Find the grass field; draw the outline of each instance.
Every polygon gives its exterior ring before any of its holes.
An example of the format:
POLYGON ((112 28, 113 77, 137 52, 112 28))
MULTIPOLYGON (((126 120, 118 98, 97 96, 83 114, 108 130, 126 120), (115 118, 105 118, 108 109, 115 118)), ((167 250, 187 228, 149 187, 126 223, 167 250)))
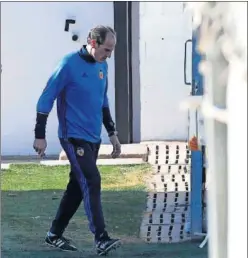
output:
MULTIPOLYGON (((87 258, 96 257, 93 242, 93 238, 88 229, 88 225, 82 205, 71 221, 66 231, 65 236, 72 238, 80 250, 78 253, 66 253, 48 247, 43 243, 45 235, 49 227, 58 206, 61 197, 68 181, 68 175, 69 167, 65 166, 61 167, 49 167, 34 165, 15 165, 9 170, 2 172, 1 185, 1 195, 2 199, 1 218, 2 230, 1 234, 2 248, 2 258, 87 258)), ((162 258, 207 258, 207 253, 206 248, 202 250, 197 247, 197 243, 171 244, 145 244, 138 237, 142 214, 146 205, 146 189, 144 183, 144 178, 149 170, 149 166, 101 166, 100 169, 102 176, 102 186, 103 190, 102 197, 105 218, 109 233, 113 236, 123 239, 123 246, 114 253, 110 254, 109 257, 122 258, 126 257, 135 258, 139 257, 162 258)))

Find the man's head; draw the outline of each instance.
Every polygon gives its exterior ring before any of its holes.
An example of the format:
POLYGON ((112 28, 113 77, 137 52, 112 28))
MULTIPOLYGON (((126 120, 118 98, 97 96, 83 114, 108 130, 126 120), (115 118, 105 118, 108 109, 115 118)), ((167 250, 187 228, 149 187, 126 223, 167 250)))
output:
POLYGON ((99 25, 91 30, 88 36, 87 42, 88 44, 87 48, 89 52, 94 58, 97 62, 103 62, 108 58, 110 58, 113 50, 114 50, 116 43, 116 35, 115 31, 111 28, 107 26, 105 26, 99 25))

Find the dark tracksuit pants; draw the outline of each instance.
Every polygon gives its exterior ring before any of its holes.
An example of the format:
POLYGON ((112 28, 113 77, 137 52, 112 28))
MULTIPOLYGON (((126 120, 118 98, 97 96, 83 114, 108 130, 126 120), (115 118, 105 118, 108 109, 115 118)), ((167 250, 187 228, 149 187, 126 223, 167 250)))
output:
POLYGON ((100 237, 101 234, 105 232, 105 226, 101 203, 101 179, 99 171, 96 165, 96 162, 100 146, 100 143, 96 144, 90 143, 80 139, 68 139, 70 140, 60 139, 61 144, 67 156, 71 166, 70 179, 61 201, 55 218, 52 223, 50 231, 58 236, 62 235, 69 222, 79 207, 82 200, 84 201, 84 206, 89 223, 89 228, 94 235, 96 240, 100 237))

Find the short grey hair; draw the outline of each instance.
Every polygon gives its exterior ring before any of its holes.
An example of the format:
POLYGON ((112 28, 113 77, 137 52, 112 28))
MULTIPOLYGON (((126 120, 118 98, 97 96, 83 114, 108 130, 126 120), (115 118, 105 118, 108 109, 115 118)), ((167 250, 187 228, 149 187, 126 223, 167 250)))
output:
POLYGON ((109 26, 108 26, 99 25, 91 29, 88 35, 88 38, 94 40, 96 40, 96 43, 100 45, 103 44, 104 44, 106 37, 108 33, 112 33, 116 38, 116 33, 114 29, 113 29, 109 26))

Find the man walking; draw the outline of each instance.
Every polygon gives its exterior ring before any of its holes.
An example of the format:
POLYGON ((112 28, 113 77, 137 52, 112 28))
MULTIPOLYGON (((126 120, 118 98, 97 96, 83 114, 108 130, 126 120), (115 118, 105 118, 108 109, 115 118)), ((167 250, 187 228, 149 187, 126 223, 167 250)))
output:
POLYGON ((117 239, 111 239, 106 231, 101 203, 101 178, 96 163, 97 157, 101 142, 101 130, 103 122, 113 146, 112 158, 117 158, 121 152, 121 146, 116 133, 115 126, 110 113, 107 94, 108 84, 108 68, 106 59, 111 57, 111 54, 115 47, 116 41, 116 36, 115 32, 112 28, 105 26, 97 26, 90 31, 87 41, 87 45, 84 45, 80 51, 69 54, 62 59, 50 78, 44 90, 37 103, 37 116, 35 130, 35 138, 33 147, 40 156, 44 156, 47 145, 45 137, 46 122, 49 114, 52 109, 55 99, 57 99, 57 112, 59 123, 58 135, 61 144, 67 156, 71 166, 70 179, 59 206, 56 216, 46 237, 45 242, 50 245, 61 249, 65 251, 75 251, 77 250, 63 234, 71 219, 77 210, 82 200, 84 201, 84 206, 89 223, 89 227, 94 236, 96 245, 97 253, 101 255, 107 254, 110 250, 115 249, 121 242, 117 239))

